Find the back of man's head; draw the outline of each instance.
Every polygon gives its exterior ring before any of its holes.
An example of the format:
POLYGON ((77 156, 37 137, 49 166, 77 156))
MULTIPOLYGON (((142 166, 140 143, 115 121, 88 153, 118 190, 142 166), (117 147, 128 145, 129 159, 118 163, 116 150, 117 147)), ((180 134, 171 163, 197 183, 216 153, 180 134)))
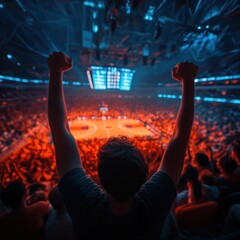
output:
POLYGON ((209 166, 209 159, 207 155, 203 153, 199 152, 197 153, 196 153, 195 157, 195 161, 199 167, 201 167, 208 168, 209 166))
POLYGON ((104 188, 115 200, 122 201, 126 201, 130 199, 139 189, 143 183, 147 180, 148 174, 148 166, 141 151, 125 136, 121 136, 119 137, 113 137, 109 138, 105 144, 101 146, 97 155, 98 157, 98 172, 101 183, 104 188))
POLYGON ((18 180, 17 181, 11 182, 2 192, 2 197, 1 195, 2 202, 5 206, 10 208, 13 209, 18 207, 22 203, 23 197, 24 197, 26 193, 26 189, 25 185, 22 181, 18 180))
POLYGON ((225 174, 230 175, 234 172, 237 167, 237 162, 227 156, 224 157, 223 157, 220 159, 220 163, 219 163, 222 170, 225 174))

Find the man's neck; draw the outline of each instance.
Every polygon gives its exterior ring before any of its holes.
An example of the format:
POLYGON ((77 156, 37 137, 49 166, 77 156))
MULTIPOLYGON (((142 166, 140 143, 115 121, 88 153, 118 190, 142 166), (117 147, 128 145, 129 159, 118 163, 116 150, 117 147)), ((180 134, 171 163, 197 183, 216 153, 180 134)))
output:
POLYGON ((124 201, 118 201, 113 198, 113 197, 108 194, 107 193, 107 198, 111 208, 113 215, 118 216, 123 216, 127 215, 131 206, 132 202, 133 199, 131 198, 130 200, 126 201, 122 202, 124 201))

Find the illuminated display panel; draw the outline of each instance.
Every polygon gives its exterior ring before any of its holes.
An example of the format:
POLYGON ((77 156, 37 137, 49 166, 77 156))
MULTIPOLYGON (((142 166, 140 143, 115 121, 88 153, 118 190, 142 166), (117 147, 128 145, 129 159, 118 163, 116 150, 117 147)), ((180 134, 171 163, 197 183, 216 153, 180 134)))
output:
POLYGON ((92 66, 88 69, 87 74, 88 80, 91 88, 97 90, 115 90, 130 91, 132 82, 135 72, 135 70, 127 68, 114 67, 108 66, 107 67, 103 66, 92 66))

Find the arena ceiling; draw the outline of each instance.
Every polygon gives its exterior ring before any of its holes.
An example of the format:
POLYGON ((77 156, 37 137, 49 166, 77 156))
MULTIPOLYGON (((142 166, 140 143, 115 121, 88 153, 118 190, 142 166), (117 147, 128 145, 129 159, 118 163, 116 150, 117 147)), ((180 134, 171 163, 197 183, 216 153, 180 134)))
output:
POLYGON ((170 81, 170 70, 178 61, 193 61, 201 67, 200 77, 232 75, 240 73, 240 29, 240 2, 236 0, 174 0, 170 1, 164 0, 127 0, 123 1, 111 0, 104 1, 98 0, 90 0, 86 1, 78 0, 9 0, 4 1, 0 0, 0 19, 1 23, 0 34, 0 74, 27 78, 48 79, 48 73, 46 58, 51 51, 63 51, 69 54, 74 60, 74 69, 66 75, 69 80, 88 84, 86 70, 91 65, 112 65, 137 69, 133 86, 154 86, 160 82, 170 81))

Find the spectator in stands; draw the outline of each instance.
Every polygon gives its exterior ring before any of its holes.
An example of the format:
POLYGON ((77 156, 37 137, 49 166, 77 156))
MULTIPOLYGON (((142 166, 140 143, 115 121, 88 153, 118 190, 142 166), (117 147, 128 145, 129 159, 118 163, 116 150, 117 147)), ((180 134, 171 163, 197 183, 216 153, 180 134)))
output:
POLYGON ((60 52, 49 55, 48 62, 50 74, 48 105, 48 117, 56 153, 57 166, 60 178, 59 189, 63 197, 65 205, 73 222, 78 239, 155 239, 159 238, 164 221, 170 210, 176 195, 176 186, 183 167, 185 153, 189 138, 192 126, 194 114, 194 79, 197 75, 198 67, 192 63, 185 62, 176 65, 172 72, 173 77, 182 83, 183 87, 183 95, 173 135, 164 153, 162 161, 157 172, 146 182, 148 174, 148 167, 142 154, 139 149, 135 146, 125 137, 112 137, 101 147, 98 153, 98 170, 101 183, 104 191, 103 191, 87 176, 82 166, 76 142, 69 129, 62 82, 62 78, 63 72, 72 68, 72 60, 66 55, 60 52))
POLYGON ((47 195, 46 186, 43 184, 39 183, 35 182, 37 183, 32 183, 28 188, 28 195, 26 199, 27 206, 35 203, 39 201, 46 201, 48 200, 47 195))
POLYGON ((186 181, 187 187, 187 189, 182 192, 178 193, 177 200, 177 206, 189 203, 190 204, 194 204, 199 203, 203 201, 203 195, 201 182, 198 179, 198 173, 197 169, 190 164, 188 164, 185 169, 184 174, 183 172, 183 177, 186 181))
POLYGON ((187 185, 187 189, 179 193, 177 197, 177 205, 190 204, 196 204, 209 201, 216 201, 219 197, 220 194, 219 191, 215 185, 215 180, 214 176, 209 170, 205 170, 198 174, 198 172, 196 168, 189 164, 186 168, 184 172, 182 178, 186 179, 187 185))
POLYGON ((239 229, 240 223, 240 204, 233 204, 229 210, 225 220, 224 227, 224 231, 225 233, 234 232, 240 231, 240 227, 239 229))
POLYGON ((206 171, 202 171, 199 175, 199 181, 200 181, 202 185, 202 189, 203 193, 204 201, 216 201, 219 199, 220 195, 220 193, 216 185, 216 180, 214 174, 208 170, 204 170, 206 171))
POLYGON ((233 143, 232 157, 237 163, 238 165, 235 171, 236 176, 237 175, 240 175, 240 143, 238 142, 234 144, 233 143))
POLYGON ((33 183, 28 186, 28 195, 30 195, 37 191, 41 191, 45 192, 46 190, 46 186, 43 184, 39 182, 35 182, 33 183))
POLYGON ((33 192, 30 196, 27 197, 26 202, 27 205, 31 205, 40 201, 40 202, 43 201, 47 201, 47 199, 46 192, 42 191, 37 191, 33 192))
POLYGON ((233 146, 232 153, 232 157, 238 164, 239 166, 240 164, 240 143, 236 142, 238 143, 234 143, 233 146))
POLYGON ((199 174, 202 171, 207 169, 208 171, 209 169, 209 159, 207 155, 201 152, 200 152, 196 153, 196 154, 194 158, 194 164, 195 162, 194 166, 197 170, 199 174))
POLYGON ((67 240, 65 239, 71 240, 75 240, 76 238, 72 223, 64 205, 63 200, 57 186, 54 186, 50 191, 48 197, 50 203, 53 208, 51 212, 46 221, 44 228, 44 240, 55 240, 53 239, 60 240, 67 240))
POLYGON ((217 179, 217 184, 220 185, 239 186, 240 182, 240 177, 239 172, 236 172, 237 166, 237 162, 231 158, 228 155, 220 159, 219 164, 220 170, 221 168, 221 172, 220 176, 217 179))
POLYGON ((14 181, 5 188, 2 193, 2 201, 4 205, 11 209, 11 211, 0 218, 0 226, 1 240, 23 239, 27 240, 38 239, 41 237, 41 233, 43 226, 44 222, 44 218, 49 214, 50 208, 49 204, 45 202, 39 202, 28 207, 25 202, 26 190, 25 184, 21 181, 14 181))

